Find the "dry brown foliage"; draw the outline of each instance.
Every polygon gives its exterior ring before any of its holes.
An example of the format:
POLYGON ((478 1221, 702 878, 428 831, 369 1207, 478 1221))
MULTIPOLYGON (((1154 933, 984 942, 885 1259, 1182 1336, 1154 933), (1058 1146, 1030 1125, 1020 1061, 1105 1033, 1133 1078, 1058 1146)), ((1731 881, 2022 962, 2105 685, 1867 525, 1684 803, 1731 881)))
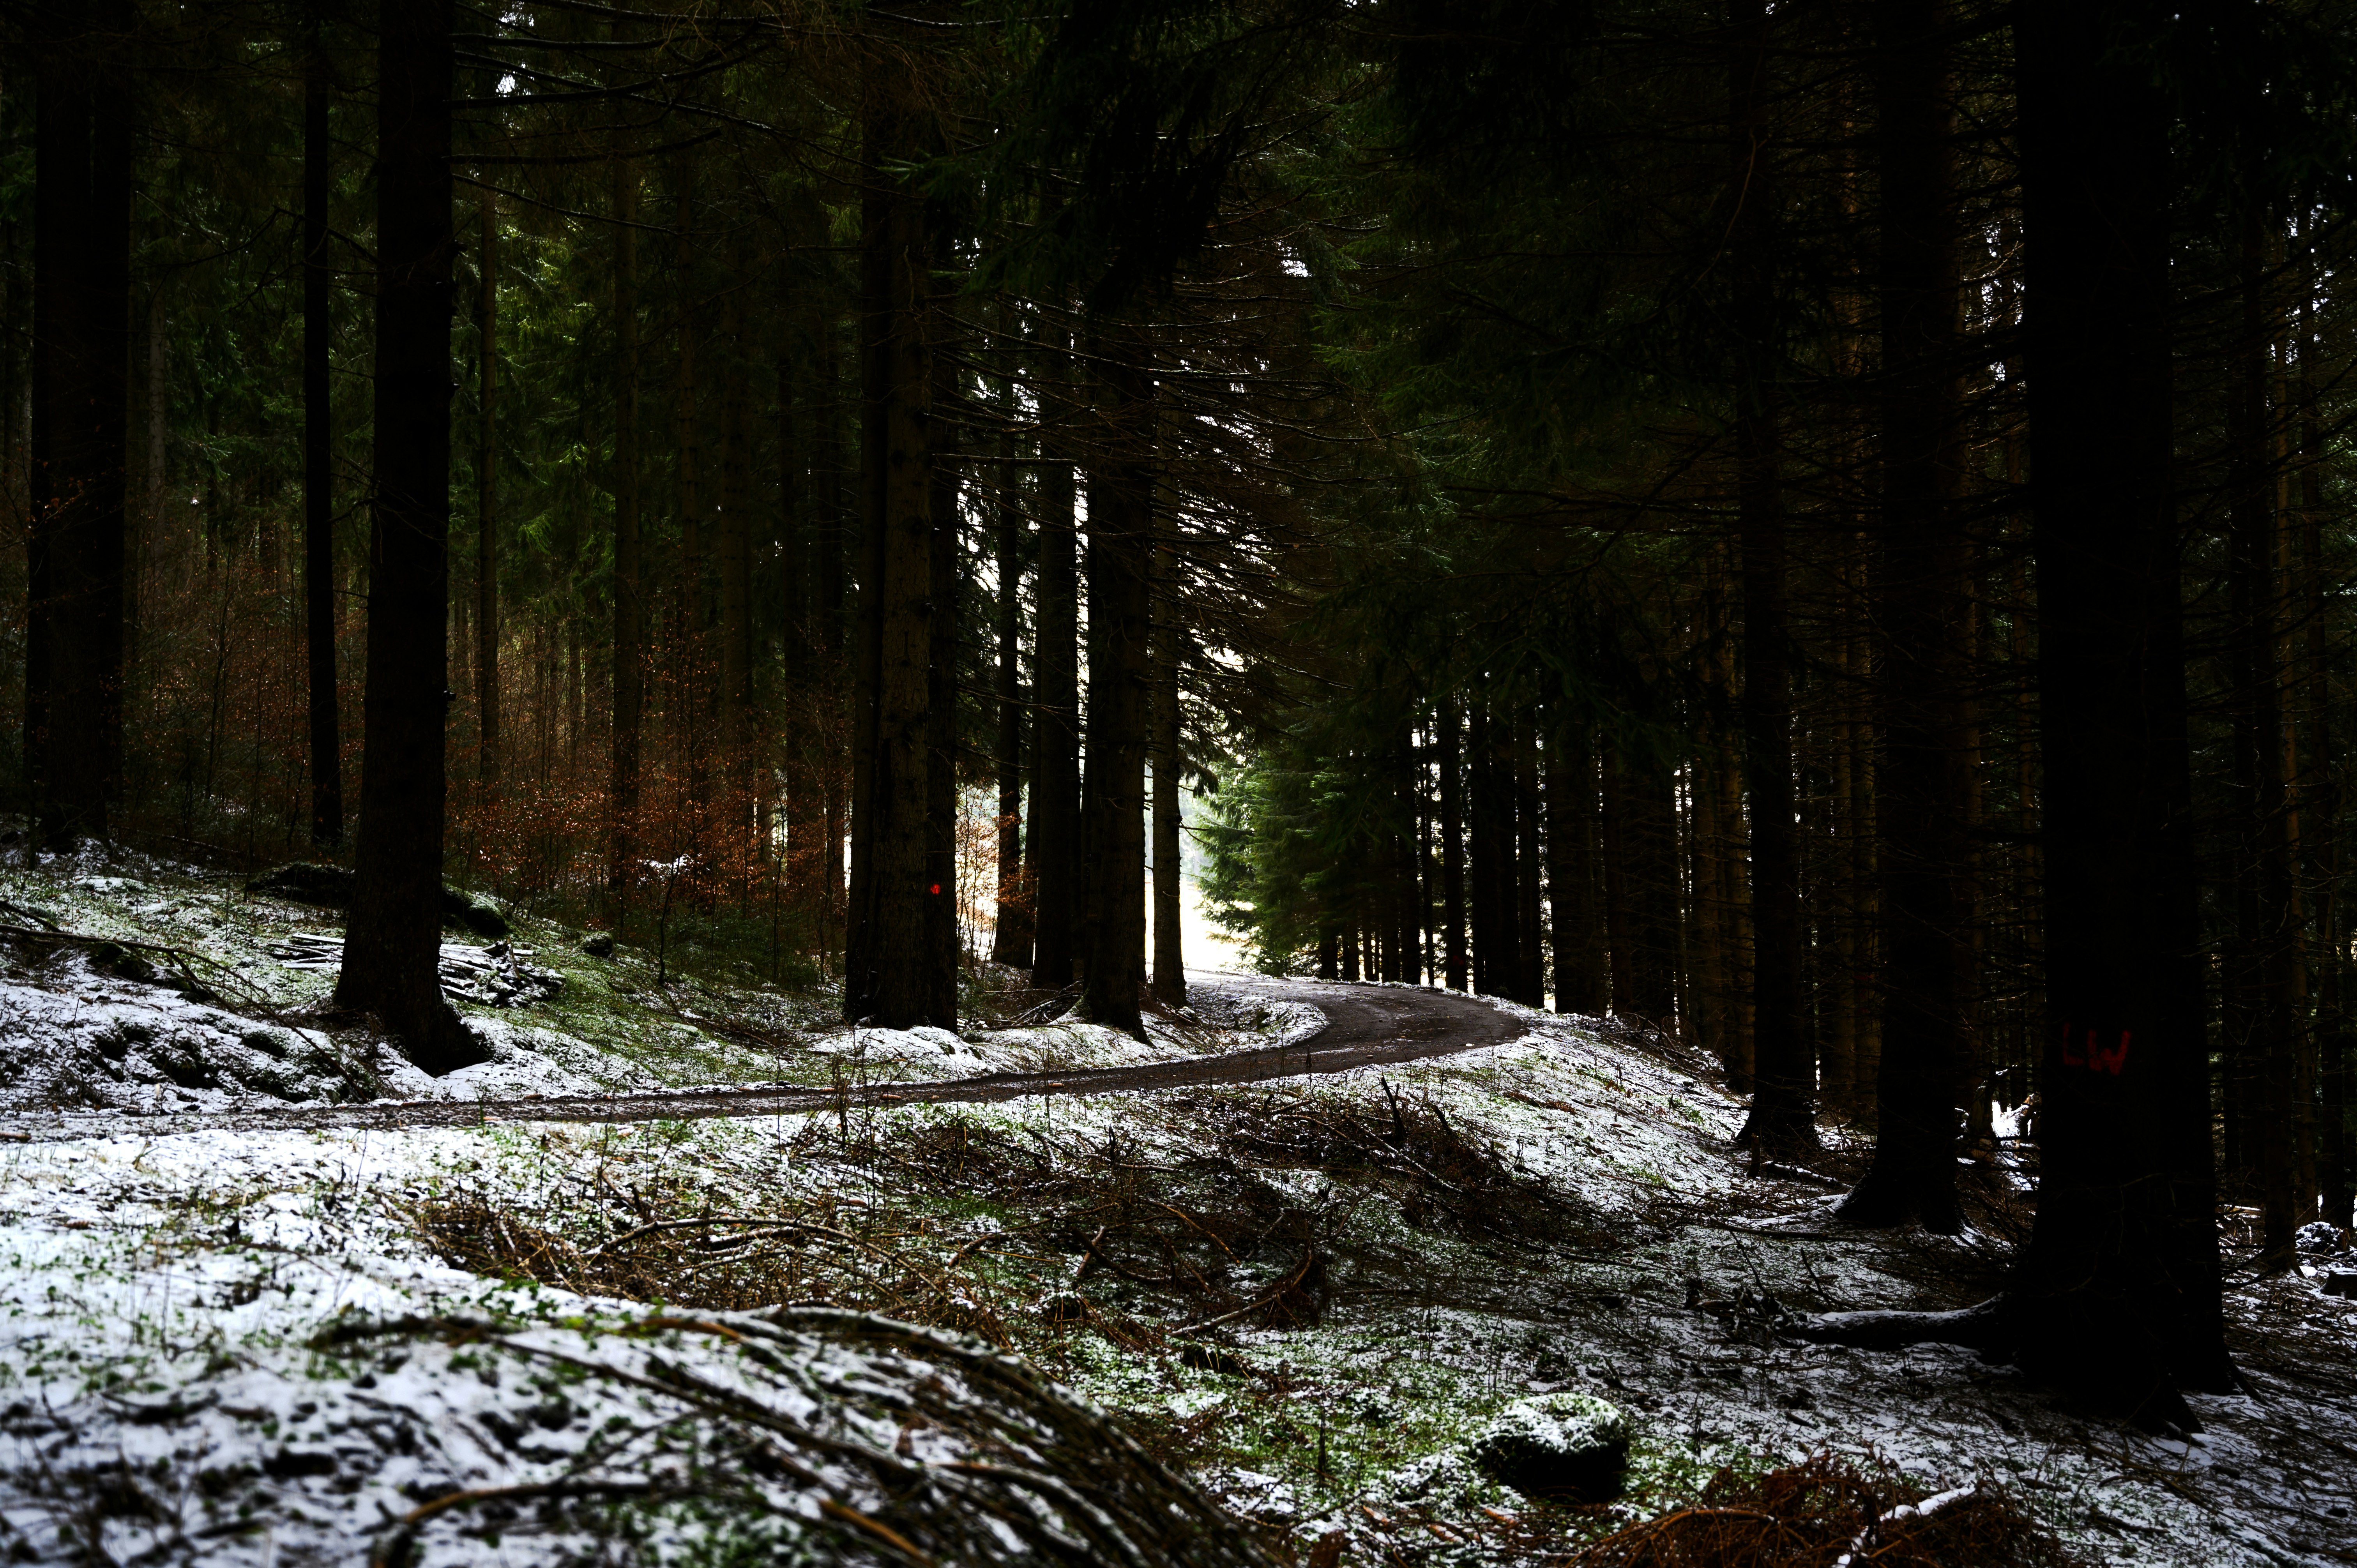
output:
POLYGON ((1823 1454, 1796 1465, 1749 1477, 1721 1469, 1696 1503, 1618 1530, 1571 1558, 1572 1568, 2071 1568, 2079 1562, 2003 1492, 1981 1488, 1932 1499, 1888 1470, 1870 1471, 1823 1454))

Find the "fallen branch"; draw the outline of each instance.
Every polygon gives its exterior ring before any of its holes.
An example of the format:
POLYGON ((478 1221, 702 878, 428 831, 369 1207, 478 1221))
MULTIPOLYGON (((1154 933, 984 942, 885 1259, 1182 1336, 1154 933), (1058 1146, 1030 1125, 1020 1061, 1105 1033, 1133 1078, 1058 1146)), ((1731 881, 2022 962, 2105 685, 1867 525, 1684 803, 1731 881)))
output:
POLYGON ((1300 1287, 1318 1261, 1317 1252, 1313 1247, 1307 1248, 1301 1264, 1273 1291, 1260 1299, 1215 1317, 1182 1326, 1173 1333, 1189 1333, 1222 1325, 1250 1314, 1279 1305, 1286 1295, 1300 1287))
POLYGON ((1970 1307, 1941 1312, 1872 1310, 1813 1315, 1799 1320, 1782 1331, 1807 1342, 1881 1350, 1904 1348, 1917 1344, 1935 1343, 1986 1349, 2003 1343, 2008 1325, 2003 1296, 1970 1307))

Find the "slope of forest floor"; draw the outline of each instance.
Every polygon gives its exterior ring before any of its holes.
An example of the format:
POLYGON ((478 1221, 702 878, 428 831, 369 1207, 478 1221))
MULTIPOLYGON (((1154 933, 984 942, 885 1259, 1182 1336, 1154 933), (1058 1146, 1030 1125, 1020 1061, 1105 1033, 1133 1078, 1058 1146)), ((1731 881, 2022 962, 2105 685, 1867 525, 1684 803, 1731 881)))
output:
POLYGON ((1960 1304, 1988 1290, 2023 1219, 2018 1172, 1988 1163, 1968 1172, 1976 1229, 1962 1240, 1856 1235, 1828 1224, 1829 1181, 1745 1167, 1728 1145, 1740 1109, 1703 1070, 1641 1037, 1513 1008, 1523 1036, 1447 1057, 1271 1083, 953 1104, 857 1102, 790 1114, 600 1125, 511 1121, 468 1128, 165 1131, 139 1113, 426 1091, 496 1100, 571 1089, 742 1082, 841 1083, 847 1069, 938 1079, 1020 1063, 1057 1069, 1299 1037, 1303 1015, 1215 978, 1146 1047, 1078 1026, 985 1031, 868 1055, 826 1029, 824 1001, 714 981, 657 987, 644 954, 591 958, 576 933, 520 921, 517 964, 559 979, 507 1008, 464 1004, 500 1054, 469 1083, 414 1081, 382 1046, 287 1016, 326 988, 290 935, 332 936, 333 912, 282 905, 189 869, 124 859, 6 874, 0 1094, 20 1112, 109 1107, 119 1126, 0 1148, 0 1551, 38 1561, 714 1562, 803 1550, 824 1561, 985 1560, 1022 1530, 960 1542, 952 1513, 1082 1535, 1107 1517, 1183 1518, 1193 1496, 1091 1424, 1092 1405, 1256 1530, 1234 1548, 1330 1563, 1540 1562, 1695 1496, 1721 1466, 1751 1474, 1824 1451, 1893 1466, 1921 1488, 2001 1487, 2091 1563, 2357 1563, 2357 1304, 2323 1296, 2312 1278, 2234 1276, 2229 1308, 2250 1395, 2194 1401, 2208 1430, 2188 1442, 2124 1433, 1957 1350, 1880 1354, 1792 1344, 1777 1330, 1805 1310, 1960 1304), (1570 1391, 1601 1397, 1632 1423, 1628 1492, 1611 1503, 1535 1503, 1488 1477, 1472 1458, 1482 1433, 1527 1402, 1570 1391), (866 1313, 942 1327, 1023 1358, 1082 1398, 896 1337, 866 1313), (909 1466, 977 1488, 1039 1474, 1021 1504, 935 1487, 931 1513, 907 1500, 909 1466))

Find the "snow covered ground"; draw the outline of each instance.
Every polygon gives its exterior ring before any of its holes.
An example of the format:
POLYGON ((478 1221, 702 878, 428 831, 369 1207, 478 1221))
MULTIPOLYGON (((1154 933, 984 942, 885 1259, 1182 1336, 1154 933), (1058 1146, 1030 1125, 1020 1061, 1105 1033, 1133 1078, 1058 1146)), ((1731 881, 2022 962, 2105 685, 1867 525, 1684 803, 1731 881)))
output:
POLYGON ((658 993, 640 959, 593 960, 552 928, 515 937, 562 987, 524 1007, 467 1009, 499 1053, 473 1081, 426 1080, 368 1041, 255 1019, 241 994, 288 1009, 325 990, 321 975, 272 960, 290 931, 332 928, 185 869, 116 866, 0 882, 1 920, 175 948, 217 968, 200 989, 128 978, 86 949, 14 943, 0 987, 0 1097, 24 1111, 67 1103, 123 1113, 104 1136, 0 1143, 0 1548, 27 1561, 361 1561, 558 1563, 607 1549, 653 1562, 849 1549, 881 1494, 856 1464, 802 1484, 754 1464, 767 1419, 947 1466, 971 1452, 895 1414, 893 1400, 957 1369, 748 1309, 818 1298, 963 1328, 1032 1359, 1196 1475, 1236 1513, 1303 1547, 1341 1532, 1353 1561, 1521 1562, 1688 1497, 1722 1464, 1753 1471, 1823 1451, 1883 1459, 1928 1489, 2004 1486, 2092 1562, 2168 1565, 2357 1563, 2357 1309, 2303 1277, 2237 1281, 2229 1305, 2251 1395, 2193 1401, 2208 1430, 2184 1441, 2125 1433, 1958 1350, 1879 1354, 1788 1343, 1775 1332, 1787 1312, 1954 1303, 2002 1262, 1999 1238, 1859 1237, 1829 1225, 1824 1187, 1748 1174, 1727 1146, 1740 1112, 1720 1090, 1612 1033, 1533 1013, 1514 1043, 1402 1066, 1241 1087, 644 1124, 143 1133, 141 1112, 412 1094, 480 1096, 693 1083, 958 1076, 1002 1068, 1100 1066, 1299 1036, 1307 1019, 1237 993, 1144 1046, 1080 1026, 985 1033, 829 1031, 820 1008, 751 985, 658 993), (1475 1451, 1496 1423, 1566 1391, 1608 1401, 1630 1434, 1630 1491, 1609 1506, 1539 1509, 1482 1471, 1475 1451))
POLYGON ((0 947, 0 1111, 102 1110, 149 1114, 390 1100, 478 1100, 730 1085, 914 1082, 988 1073, 1126 1066, 1294 1039, 1323 1025, 1312 1008, 1248 997, 1210 998, 1195 1018, 1152 1019, 1147 1044, 1095 1026, 1062 1020, 1017 1028, 884 1030, 845 1026, 820 1000, 791 996, 750 980, 724 986, 671 976, 661 985, 651 956, 551 924, 521 919, 511 940, 448 933, 442 950, 446 987, 491 1059, 436 1079, 420 1072, 383 1041, 306 1016, 328 998, 340 941, 334 912, 247 890, 241 880, 124 852, 90 851, 35 874, 0 871, 0 922, 21 934, 0 947))

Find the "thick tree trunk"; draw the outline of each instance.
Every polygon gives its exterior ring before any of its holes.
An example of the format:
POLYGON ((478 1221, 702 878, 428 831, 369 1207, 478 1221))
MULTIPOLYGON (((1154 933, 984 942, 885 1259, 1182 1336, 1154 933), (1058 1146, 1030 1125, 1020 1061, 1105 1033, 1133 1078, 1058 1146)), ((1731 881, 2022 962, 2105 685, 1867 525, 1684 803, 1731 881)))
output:
POLYGON ((1152 671, 1152 811, 1153 993, 1167 1005, 1178 1008, 1187 1003, 1181 921, 1180 723, 1178 679, 1181 641, 1173 553, 1166 543, 1156 549, 1154 653, 1152 671))
POLYGON ((125 91, 102 58, 99 39, 127 32, 135 22, 128 5, 108 0, 81 18, 88 33, 44 38, 37 65, 33 389, 25 754, 38 844, 67 850, 78 837, 107 837, 121 774, 130 278, 131 134, 125 91))
POLYGON ((1039 468, 1039 521, 1035 668, 1035 746, 1028 870, 1035 898, 1035 941, 1031 983, 1036 988, 1060 989, 1074 983, 1080 883, 1080 809, 1079 583, 1075 467, 1052 426, 1071 421, 1069 343, 1050 335, 1043 321, 1044 346, 1038 374, 1042 392, 1043 459, 1039 468))
POLYGON ((637 264, 638 174, 629 161, 617 156, 613 166, 613 207, 616 216, 613 308, 617 348, 613 473, 614 513, 613 657, 614 711, 611 730, 608 887, 619 903, 631 886, 640 790, 640 736, 643 717, 646 622, 640 524, 637 264))
POLYGON ((479 726, 479 777, 489 783, 500 777, 500 624, 498 596, 496 397, 498 352, 497 218, 495 197, 488 191, 479 193, 479 293, 478 315, 479 338, 479 427, 477 449, 476 672, 479 726))
MULTIPOLYGON (((337 685, 332 473, 330 264, 328 212, 333 151, 329 137, 330 81, 314 22, 305 40, 304 220, 303 308, 305 575, 306 639, 312 842, 323 850, 340 850, 344 835, 339 719, 337 685)), ((151 457, 150 488, 160 488, 162 475, 151 457)))
POLYGON ((438 1075, 487 1056, 442 996, 438 980, 444 808, 454 240, 448 102, 454 67, 448 0, 386 0, 380 21, 375 443, 376 502, 371 531, 361 791, 354 891, 336 995, 338 1005, 377 1015, 417 1066, 438 1075))
MULTIPOLYGON (((926 328, 931 254, 921 199, 900 184, 871 183, 863 198, 863 328, 862 512, 867 559, 861 593, 860 711, 856 729, 855 836, 845 982, 845 1017, 899 1028, 925 1023, 935 1001, 926 953, 927 838, 932 544, 931 366, 926 328)), ((913 91, 902 72, 877 57, 867 63, 864 113, 867 166, 887 169, 915 152, 913 91)))
POLYGON ((1964 1066, 1959 978, 1960 888, 1968 854, 1964 816, 1967 766, 1960 702, 1970 546, 1953 512, 1962 480, 1961 375, 1955 358, 1959 315, 1951 188, 1953 93, 1945 51, 1936 38, 1945 7, 1941 0, 1885 0, 1878 42, 1885 391, 1878 620, 1885 642, 1880 661, 1883 1045, 1878 1072, 1877 1143, 1867 1174, 1837 1210, 1845 1223, 1891 1227, 1917 1219, 1932 1231, 1953 1232, 1963 1225, 1955 1188, 1955 1102, 1964 1066))
POLYGON ((2223 1345, 2209 1132, 2199 920, 2192 865, 2178 532, 2169 481, 2170 456, 2169 104, 2143 50, 2165 29, 2164 14, 2147 0, 2113 0, 2104 5, 2026 8, 2017 29, 2029 285, 2027 349, 2039 610, 2048 1004, 2040 1130, 2042 1168, 2035 1230, 2015 1279, 2010 1312, 2026 1368, 2144 1418, 2190 1422, 2175 1388, 2225 1389, 2234 1379, 2223 1345))
POLYGON ((1738 1142, 1767 1153, 1784 1155, 1814 1148, 1814 1062, 1801 1028, 1801 912, 1792 740, 1792 693, 1788 654, 1786 550, 1778 413, 1770 378, 1774 362, 1771 237, 1766 231, 1776 209, 1766 86, 1770 16, 1758 0, 1732 0, 1729 20, 1749 38, 1729 66, 1736 163, 1730 183, 1735 210, 1728 242, 1749 383, 1738 389, 1736 418, 1738 523, 1743 620, 1741 713, 1750 843, 1754 1087, 1751 1110, 1738 1142))
POLYGON ((1148 736, 1148 652, 1153 517, 1151 459, 1155 416, 1151 381, 1146 372, 1100 344, 1092 347, 1104 398, 1103 421, 1110 451, 1092 466, 1089 501, 1089 700, 1085 790, 1086 860, 1092 893, 1082 1005, 1088 1019, 1144 1038, 1140 995, 1146 982, 1145 770, 1148 736))
POLYGON ((1446 986, 1459 992, 1469 990, 1463 795, 1460 714, 1453 698, 1442 702, 1437 719, 1441 827, 1443 940, 1446 986))

